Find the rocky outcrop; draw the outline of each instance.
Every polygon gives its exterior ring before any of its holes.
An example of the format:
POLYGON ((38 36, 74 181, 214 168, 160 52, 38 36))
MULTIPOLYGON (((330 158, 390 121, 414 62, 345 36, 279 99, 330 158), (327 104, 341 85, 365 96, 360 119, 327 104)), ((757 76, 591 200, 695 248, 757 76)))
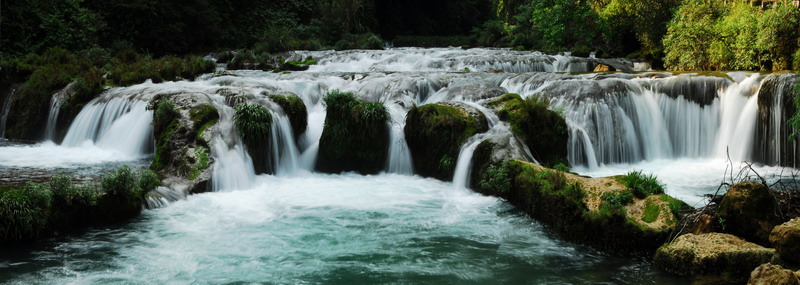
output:
POLYGON ((327 112, 323 132, 320 139, 318 156, 315 170, 320 172, 335 173, 354 171, 364 174, 375 174, 384 169, 388 155, 389 140, 388 111, 382 103, 367 102, 357 98, 351 93, 343 93, 335 90, 328 93, 324 98, 327 112))
POLYGON ((785 260, 796 263, 800 263, 800 218, 796 218, 794 219, 775 227, 772 231, 769 237, 770 242, 774 245, 779 255, 785 260))
POLYGON ((688 234, 679 237, 674 241, 658 248, 654 257, 654 262, 662 268, 671 273, 684 276, 727 274, 734 278, 745 278, 748 273, 761 264, 769 262, 775 257, 775 250, 766 248, 756 244, 745 241, 735 236, 721 233, 709 233, 700 235, 688 234))
POLYGON ((468 138, 477 133, 485 132, 488 128, 488 124, 483 114, 476 109, 460 103, 435 103, 411 108, 406 117, 406 124, 404 129, 406 141, 409 146, 416 173, 426 177, 433 177, 447 182, 452 179, 459 153, 462 146, 468 138))
MULTIPOLYGON (((201 94, 185 94, 157 95, 151 102, 151 107, 155 109, 153 122, 156 141, 156 148, 151 168, 157 172, 165 185, 174 190, 180 192, 184 195, 209 191, 213 160, 210 154, 210 143, 220 115, 213 103, 208 97, 201 94)), ((152 192, 147 195, 159 195, 152 192)))
POLYGON ((285 94, 272 94, 268 95, 271 101, 279 105, 288 117, 290 121, 293 133, 296 139, 303 133, 306 131, 308 123, 307 124, 308 114, 306 106, 300 97, 292 93, 287 93, 285 94))
POLYGON ((528 99, 522 99, 518 94, 508 94, 488 101, 487 105, 495 110, 500 119, 509 123, 515 135, 527 145, 535 159, 544 165, 552 167, 559 164, 567 165, 567 144, 569 136, 565 119, 555 111, 548 110, 548 103, 546 98, 533 97, 528 99))
POLYGON ((744 238, 747 240, 764 245, 769 245, 769 236, 775 226, 781 223, 781 219, 778 215, 778 206, 769 189, 763 184, 752 182, 742 182, 731 187, 726 194, 721 203, 717 217, 723 221, 724 227, 724 231, 744 238))
POLYGON ((491 165, 481 176, 482 192, 507 199, 511 203, 537 220, 549 226, 564 239, 589 244, 602 249, 623 253, 651 253, 666 241, 670 232, 674 230, 680 219, 681 210, 688 207, 685 203, 663 194, 648 196, 642 199, 634 197, 632 191, 613 177, 592 178, 543 167, 532 163, 520 161, 512 161, 507 163, 491 165))
POLYGON ((768 263, 760 266, 753 270, 747 283, 749 285, 800 285, 800 271, 796 272, 785 269, 779 265, 768 263))

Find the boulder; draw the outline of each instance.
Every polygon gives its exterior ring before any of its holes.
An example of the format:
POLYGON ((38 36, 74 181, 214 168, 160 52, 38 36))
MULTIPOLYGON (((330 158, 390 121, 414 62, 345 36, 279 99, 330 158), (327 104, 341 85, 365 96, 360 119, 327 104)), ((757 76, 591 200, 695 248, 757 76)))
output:
POLYGON ((567 144, 569 136, 565 118, 557 112, 548 109, 549 103, 547 99, 539 97, 534 97, 527 99, 522 99, 520 95, 514 94, 507 94, 488 101, 487 105, 495 110, 500 119, 509 123, 515 135, 526 144, 536 160, 546 166, 551 167, 561 164, 568 165, 567 158, 567 144))
POLYGON ((280 106, 289 119, 295 139, 297 139, 300 135, 306 131, 308 123, 307 124, 308 114, 306 106, 301 98, 295 94, 291 93, 286 94, 272 94, 268 96, 271 100, 280 106))
POLYGON ((769 263, 760 266, 753 270, 747 283, 749 285, 800 285, 800 272, 795 272, 785 269, 779 265, 776 265, 769 263))
POLYGON ((349 171, 354 171, 364 174, 374 174, 384 170, 388 156, 389 138, 388 111, 382 103, 368 102, 357 98, 351 93, 344 93, 334 90, 323 97, 327 112, 322 134, 319 143, 319 151, 316 166, 317 171, 329 173, 337 173, 349 171))
MULTIPOLYGON (((183 94, 161 94, 154 97, 151 102, 151 107, 155 110, 153 123, 156 148, 151 169, 157 172, 166 186, 184 195, 209 191, 213 160, 210 150, 211 141, 219 119, 219 113, 211 99, 203 94, 181 93, 183 94)), ((163 196, 157 193, 149 193, 157 198, 163 196)))
POLYGON ((730 188, 721 202, 717 216, 720 220, 724 231, 742 237, 747 240, 763 245, 768 245, 769 236, 775 226, 782 222, 778 214, 778 206, 775 200, 770 193, 769 189, 763 184, 752 182, 741 182, 730 188))
POLYGON ((406 140, 410 149, 416 173, 426 177, 433 177, 447 182, 452 179, 459 153, 462 146, 469 137, 488 130, 488 124, 484 115, 473 107, 459 103, 435 103, 411 108, 407 115, 404 130, 406 140))
POLYGON ((784 259, 791 262, 800 263, 800 218, 796 218, 785 223, 775 227, 772 231, 769 237, 770 242, 774 245, 779 255, 784 259))
POLYGON ((683 276, 727 274, 735 278, 743 278, 748 273, 761 264, 770 262, 775 255, 775 250, 766 248, 756 244, 745 241, 738 237, 729 234, 717 233, 708 233, 699 235, 687 234, 679 237, 674 241, 658 248, 653 259, 655 264, 671 273, 683 276))

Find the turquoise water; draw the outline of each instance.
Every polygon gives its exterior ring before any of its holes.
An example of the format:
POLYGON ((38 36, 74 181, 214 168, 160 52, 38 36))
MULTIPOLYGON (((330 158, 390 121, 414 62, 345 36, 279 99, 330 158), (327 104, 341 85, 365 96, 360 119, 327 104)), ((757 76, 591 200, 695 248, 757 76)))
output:
POLYGON ((144 211, 142 216, 130 224, 96 229, 69 237, 54 239, 25 249, 5 247, 0 258, 0 283, 23 284, 40 283, 61 284, 260 283, 276 284, 459 283, 489 284, 494 283, 520 284, 561 283, 680 283, 647 262, 636 258, 610 256, 587 247, 560 241, 552 233, 505 202, 461 189, 455 189, 448 183, 416 177, 395 175, 362 176, 309 174, 293 178, 261 176, 255 189, 195 195, 164 208, 144 211))

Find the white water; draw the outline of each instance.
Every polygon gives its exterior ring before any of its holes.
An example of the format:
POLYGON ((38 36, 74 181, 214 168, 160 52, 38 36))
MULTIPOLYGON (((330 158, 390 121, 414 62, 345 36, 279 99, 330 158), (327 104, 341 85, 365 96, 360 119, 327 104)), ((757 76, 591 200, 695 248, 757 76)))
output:
POLYGON ((61 96, 54 95, 51 99, 45 136, 45 140, 54 141, 56 140, 56 134, 57 120, 60 112, 61 106, 61 96))
POLYGON ((17 284, 44 283, 75 284, 120 283, 253 283, 268 282, 281 284, 430 283, 442 284, 465 283, 520 283, 677 282, 637 259, 612 257, 588 248, 560 241, 547 231, 502 200, 451 187, 448 183, 408 176, 392 175, 363 176, 351 175, 311 175, 293 178, 270 176, 261 177, 252 188, 229 192, 195 195, 164 208, 144 212, 143 217, 126 226, 96 229, 82 235, 59 240, 58 245, 16 255, 12 250, 0 262, 0 283, 17 284))
POLYGON ((48 168, 54 168, 73 167, 83 165, 99 164, 108 162, 131 161, 139 158, 113 149, 105 149, 97 146, 89 142, 73 147, 68 147, 57 145, 48 141, 33 145, 22 145, 6 146, 0 147, 0 166, 5 167, 48 168))
POLYGON ((99 147, 105 149, 113 149, 131 156, 142 157, 151 153, 153 144, 152 131, 152 111, 146 109, 148 102, 136 99, 120 98, 112 98, 105 102, 103 98, 98 98, 87 104, 75 119, 62 143, 63 146, 74 147, 84 145, 88 142, 94 143, 99 147))
POLYGON ((387 107, 391 118, 389 123, 390 133, 390 137, 389 156, 387 162, 386 172, 409 175, 413 175, 413 165, 410 150, 405 140, 405 133, 404 131, 406 110, 401 106, 396 104, 392 104, 387 107))

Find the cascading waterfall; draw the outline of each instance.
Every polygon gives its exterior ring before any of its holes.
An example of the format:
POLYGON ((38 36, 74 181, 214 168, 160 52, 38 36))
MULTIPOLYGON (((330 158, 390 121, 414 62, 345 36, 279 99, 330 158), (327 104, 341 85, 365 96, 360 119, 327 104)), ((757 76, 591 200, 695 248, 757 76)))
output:
POLYGON ((62 104, 68 95, 69 91, 73 89, 73 87, 76 83, 71 83, 51 97, 49 113, 48 114, 48 118, 45 135, 45 140, 56 141, 56 131, 58 118, 62 104))
POLYGON ((405 140, 405 135, 404 131, 406 110, 401 106, 396 104, 392 104, 388 106, 388 108, 391 120, 389 123, 390 135, 389 157, 387 161, 387 172, 392 173, 411 175, 413 174, 413 167, 411 155, 408 145, 405 140))
POLYGON ((272 168, 276 170, 276 175, 289 175, 295 173, 300 169, 299 152, 294 141, 294 137, 288 117, 284 114, 277 114, 273 113, 273 123, 271 127, 271 137, 273 141, 272 146, 272 151, 273 158, 278 158, 272 160, 277 164, 272 168))
POLYGON ((509 125, 503 122, 502 122, 496 114, 487 108, 475 103, 466 103, 466 104, 479 110, 486 118, 488 123, 489 129, 487 132, 476 134, 467 139, 467 140, 461 148, 457 161, 454 173, 453 182, 454 187, 459 188, 468 188, 470 184, 470 172, 472 168, 472 159, 475 150, 481 142, 492 137, 510 133, 509 125))
POLYGON ((152 153, 153 146, 152 125, 153 112, 147 109, 148 102, 137 98, 127 97, 114 97, 106 100, 107 96, 114 96, 108 93, 106 96, 96 99, 87 104, 73 121, 62 143, 63 146, 72 147, 78 147, 88 142, 105 149, 112 149, 133 157, 142 157, 152 153))
POLYGON ((19 86, 12 86, 2 105, 2 109, 0 109, 0 138, 5 138, 6 124, 9 113, 11 109, 11 103, 13 98, 16 94, 19 86))
POLYGON ((219 113, 219 119, 217 125, 217 131, 214 136, 211 143, 211 154, 215 162, 213 166, 212 177, 212 192, 229 191, 239 189, 248 189, 253 186, 256 176, 253 161, 245 149, 245 146, 235 128, 234 123, 234 109, 225 103, 225 98, 221 96, 211 96, 215 106, 219 113))

